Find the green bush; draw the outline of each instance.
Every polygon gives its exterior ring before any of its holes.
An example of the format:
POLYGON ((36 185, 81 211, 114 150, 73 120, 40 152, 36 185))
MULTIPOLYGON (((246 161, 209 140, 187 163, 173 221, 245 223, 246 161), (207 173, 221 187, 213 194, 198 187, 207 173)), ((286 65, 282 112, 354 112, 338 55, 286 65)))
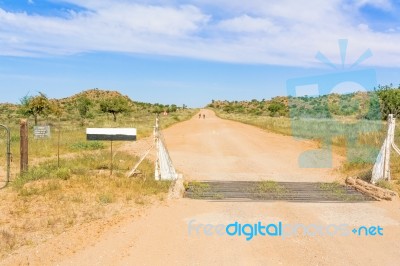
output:
POLYGON ((58 179, 67 180, 71 177, 71 170, 67 168, 59 168, 55 173, 55 175, 58 179))
POLYGON ((98 202, 105 205, 108 204, 113 203, 115 200, 114 195, 111 193, 103 193, 98 196, 98 202))
POLYGON ((87 142, 78 142, 71 145, 71 148, 74 150, 95 150, 104 149, 104 147, 105 147, 103 143, 98 141, 89 141, 87 142))
POLYGON ((39 167, 35 167, 33 168, 32 168, 27 172, 21 175, 14 181, 13 185, 17 188, 22 188, 25 184, 29 182, 38 180, 40 179, 44 179, 49 177, 49 173, 46 169, 39 167))
POLYGON ((391 190, 393 189, 393 185, 388 181, 384 180, 381 180, 377 182, 376 185, 377 186, 382 188, 391 190))
POLYGON ((392 88, 392 86, 382 86, 384 87, 379 87, 379 89, 377 92, 378 95, 380 100, 381 110, 384 119, 387 119, 388 115, 393 113, 396 118, 400 113, 400 87, 396 88, 392 88))
POLYGON ((68 180, 71 176, 71 169, 64 167, 58 168, 56 160, 51 162, 44 163, 37 166, 32 167, 26 172, 19 176, 13 183, 14 187, 18 189, 22 188, 25 184, 33 181, 49 179, 57 179, 68 180))

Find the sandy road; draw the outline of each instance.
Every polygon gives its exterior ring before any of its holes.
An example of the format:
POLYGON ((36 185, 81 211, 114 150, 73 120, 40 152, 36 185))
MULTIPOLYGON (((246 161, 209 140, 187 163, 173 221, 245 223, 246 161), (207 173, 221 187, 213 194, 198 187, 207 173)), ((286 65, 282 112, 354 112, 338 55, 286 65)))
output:
MULTIPOLYGON (((332 169, 320 169, 314 170, 298 168, 298 159, 302 152, 318 148, 314 142, 301 142, 293 138, 275 134, 269 134, 262 130, 239 123, 219 119, 210 111, 206 110, 201 113, 206 113, 206 119, 196 117, 191 120, 176 127, 172 127, 165 132, 167 144, 176 167, 182 171, 187 179, 202 180, 228 180, 233 181, 242 180, 269 180, 294 182, 332 181, 338 178, 332 169)), ((340 158, 336 157, 333 165, 335 169, 339 164, 340 158)))
MULTIPOLYGON (((65 265, 398 265, 400 261, 400 206, 398 202, 340 203, 240 202, 218 202, 181 199, 154 206, 144 212, 143 216, 126 219, 118 223, 96 238, 91 245, 73 247, 67 252, 55 252, 58 243, 62 243, 75 236, 73 232, 68 236, 61 236, 32 250, 21 256, 8 260, 6 264, 29 261, 34 264, 65 265), (299 235, 286 239, 279 237, 257 237, 247 242, 244 237, 234 237, 199 234, 192 230, 189 235, 188 224, 191 220, 195 224, 229 224, 236 221, 243 223, 255 223, 259 221, 266 223, 316 224, 321 226, 347 224, 352 227, 361 226, 380 226, 384 228, 384 236, 367 237, 349 236, 332 236, 316 237, 299 235)), ((266 180, 306 182, 323 181, 332 181, 339 177, 334 169, 302 169, 298 167, 297 158, 303 151, 316 148, 314 143, 297 141, 290 137, 269 133, 247 125, 219 119, 206 110, 206 120, 195 117, 189 121, 174 126, 163 132, 172 158, 176 166, 188 180, 266 180)), ((334 166, 338 166, 341 158, 335 158, 334 166)))

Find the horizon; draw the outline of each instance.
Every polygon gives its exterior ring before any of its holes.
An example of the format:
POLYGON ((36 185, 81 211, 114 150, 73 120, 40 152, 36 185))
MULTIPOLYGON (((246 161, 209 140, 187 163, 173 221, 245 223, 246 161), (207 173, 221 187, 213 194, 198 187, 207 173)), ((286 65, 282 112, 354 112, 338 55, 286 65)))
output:
POLYGON ((0 52, 0 80, 2 84, 1 102, 17 103, 25 95, 36 95, 40 90, 50 98, 62 98, 93 88, 118 91, 136 101, 152 103, 186 105, 190 107, 202 107, 214 100, 231 101, 270 99, 277 96, 288 96, 286 81, 296 78, 331 74, 349 70, 362 54, 369 50, 372 54, 354 69, 373 69, 376 73, 377 85, 400 84, 399 66, 400 50, 396 44, 400 42, 400 5, 394 1, 384 0, 349 1, 341 0, 324 3, 312 1, 305 5, 292 0, 266 3, 254 0, 243 3, 239 1, 172 1, 162 4, 158 1, 145 1, 105 0, 93 1, 71 0, 61 1, 57 0, 45 1, 28 0, 24 1, 0 1, 0 43, 3 48, 0 52), (344 54, 338 44, 339 39, 348 39, 347 49, 344 54))
MULTIPOLYGON (((339 93, 334 92, 334 93, 315 95, 311 95, 291 96, 287 96, 278 95, 268 99, 262 98, 264 99, 259 99, 235 100, 230 101, 222 99, 213 99, 208 103, 204 106, 198 107, 194 107, 188 106, 188 108, 206 108, 209 103, 210 105, 213 101, 218 102, 233 102, 237 101, 238 102, 250 102, 254 100, 261 101, 266 100, 264 101, 272 100, 277 97, 283 97, 304 98, 302 97, 313 98, 325 97, 333 94, 344 95, 348 95, 360 93, 368 93, 373 91, 367 90, 369 91, 364 91, 358 90, 360 91, 356 91, 339 93)), ((152 104, 172 105, 176 105, 176 103, 165 103, 165 104, 157 102, 144 102, 133 99, 128 95, 123 93, 118 90, 111 90, 100 88, 93 88, 89 89, 83 90, 82 91, 69 95, 65 97, 53 98, 55 97, 50 97, 45 93, 46 98, 47 97, 51 100, 61 100, 70 98, 82 93, 94 90, 116 92, 120 93, 123 96, 128 96, 131 101, 136 102, 152 104)), ((21 103, 19 102, 14 103, 10 102, 0 102, 0 104, 11 104, 18 105, 21 103)), ((44 92, 38 91, 37 94, 28 94, 24 96, 36 96, 40 93, 44 92)), ((182 106, 177 105, 177 107, 181 107, 182 106)), ((20 99, 21 100, 22 96, 20 99)))

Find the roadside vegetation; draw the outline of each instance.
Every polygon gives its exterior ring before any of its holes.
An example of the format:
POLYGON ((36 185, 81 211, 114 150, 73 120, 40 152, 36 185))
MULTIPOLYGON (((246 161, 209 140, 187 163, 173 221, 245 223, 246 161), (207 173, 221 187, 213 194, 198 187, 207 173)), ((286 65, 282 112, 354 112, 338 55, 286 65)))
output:
MULTIPOLYGON (((314 140, 318 142, 321 148, 332 147, 335 151, 348 158, 341 170, 345 175, 362 178, 363 180, 370 181, 372 173, 372 168, 387 132, 386 121, 388 114, 392 113, 399 118, 400 112, 400 87, 396 88, 389 86, 379 86, 374 92, 359 92, 342 95, 333 94, 316 97, 305 96, 301 97, 276 97, 270 100, 232 101, 213 101, 207 106, 216 112, 219 117, 248 124, 280 134, 293 136, 297 138, 314 140)), ((378 185, 387 188, 389 187, 400 192, 400 156, 393 151, 391 162, 392 182, 379 182, 378 185)), ((400 126, 398 122, 395 134, 395 142, 400 146, 400 126)))
MULTIPOLYGON (((20 119, 27 118, 29 122, 29 156, 34 160, 49 158, 56 156, 58 147, 58 135, 60 132, 60 153, 65 154, 100 149, 109 149, 109 142, 87 142, 85 128, 90 127, 132 127, 137 128, 138 140, 152 135, 156 115, 160 113, 160 128, 166 128, 175 123, 189 119, 195 114, 196 110, 179 107, 175 105, 166 105, 135 102, 117 92, 94 89, 80 93, 71 97, 59 100, 49 99, 43 94, 32 97, 23 97, 20 105, 12 104, 0 104, 0 123, 7 125, 11 131, 11 143, 14 165, 19 165, 19 129, 20 119), (33 136, 33 128, 36 122, 39 125, 49 125, 51 129, 51 138, 44 140, 35 140, 33 136), (124 108, 114 108, 117 119, 115 122, 114 115, 108 110, 104 111, 101 106, 104 102, 114 98, 123 99, 124 108), (34 106, 31 102, 39 102, 42 107, 34 106), (40 101, 34 100, 41 97, 40 101), (168 115, 164 116, 165 111, 168 115)), ((1 131, 0 148, 5 150, 5 136, 1 131)), ((0 151, 0 159, 4 159, 5 153, 0 151)), ((124 143, 114 143, 117 147, 124 143)))
MULTIPOLYGON (((94 89, 63 99, 50 99, 44 94, 23 97, 20 104, 0 104, 0 123, 9 126, 11 130, 11 150, 13 157, 11 168, 12 177, 10 185, 0 191, 0 258, 23 246, 33 246, 67 230, 71 227, 101 219, 106 219, 157 201, 164 201, 170 185, 170 182, 155 182, 154 177, 154 163, 148 160, 143 161, 136 176, 129 178, 125 174, 141 159, 124 148, 125 142, 114 142, 113 174, 110 178, 110 143, 101 141, 86 141, 85 128, 90 127, 135 127, 138 131, 138 140, 148 137, 150 143, 156 115, 160 113, 160 124, 163 129, 175 123, 191 118, 197 110, 188 109, 184 106, 153 104, 135 102, 117 92, 94 89), (29 170, 23 174, 19 174, 19 122, 24 118, 29 120, 29 170), (51 135, 50 139, 33 139, 33 125, 51 125, 51 135), (60 151, 60 162, 57 158, 58 146, 60 151)), ((0 131, 0 176, 4 181, 5 171, 5 133, 0 131)))

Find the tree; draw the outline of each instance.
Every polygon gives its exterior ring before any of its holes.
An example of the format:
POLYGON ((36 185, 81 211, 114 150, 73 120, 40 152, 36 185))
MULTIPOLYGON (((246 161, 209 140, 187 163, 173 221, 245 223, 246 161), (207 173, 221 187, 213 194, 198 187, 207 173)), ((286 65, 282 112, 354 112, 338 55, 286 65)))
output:
POLYGON ((274 115, 278 113, 280 114, 285 112, 286 107, 283 103, 277 102, 273 102, 267 107, 269 108, 267 108, 269 112, 270 112, 272 116, 276 116, 274 115))
POLYGON ((89 114, 90 108, 92 105, 92 103, 90 99, 85 96, 82 96, 78 98, 76 102, 76 106, 82 119, 83 119, 87 118, 89 114))
POLYGON ((368 110, 366 114, 361 115, 361 119, 362 118, 370 120, 380 120, 382 119, 380 107, 380 104, 378 96, 376 93, 372 93, 370 96, 369 102, 369 106, 368 110))
POLYGON ((160 113, 164 112, 165 108, 162 104, 156 103, 155 103, 152 108, 152 113, 156 114, 160 114, 160 113))
POLYGON ((55 100, 51 101, 50 102, 50 109, 51 113, 57 117, 59 119, 61 119, 61 117, 63 113, 63 109, 59 101, 55 100))
POLYGON ((50 102, 45 94, 39 91, 39 95, 34 97, 33 96, 29 96, 27 95, 20 100, 21 104, 20 112, 24 115, 27 116, 32 116, 34 117, 35 125, 37 125, 39 116, 45 116, 52 112, 52 106, 50 102))
POLYGON ((109 113, 113 115, 113 119, 115 123, 117 120, 117 115, 121 113, 125 113, 129 111, 129 102, 125 97, 121 96, 115 96, 104 100, 100 102, 100 110, 105 113, 109 113))
POLYGON ((379 89, 377 92, 378 95, 380 100, 382 117, 387 120, 388 115, 393 113, 395 117, 399 117, 400 113, 400 87, 396 88, 392 88, 392 86, 382 86, 384 87, 379 87, 379 89))
POLYGON ((173 104, 168 108, 168 112, 171 113, 178 111, 177 110, 177 106, 174 104, 173 104))

